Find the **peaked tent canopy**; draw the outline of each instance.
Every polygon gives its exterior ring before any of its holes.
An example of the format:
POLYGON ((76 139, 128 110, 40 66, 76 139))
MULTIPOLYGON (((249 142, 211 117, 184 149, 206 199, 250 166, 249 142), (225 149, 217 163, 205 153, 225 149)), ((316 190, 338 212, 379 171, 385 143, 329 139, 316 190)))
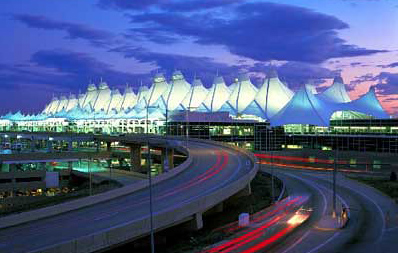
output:
POLYGON ((220 110, 223 105, 228 99, 231 93, 230 89, 226 86, 224 79, 220 76, 216 76, 214 79, 212 87, 210 88, 208 93, 205 99, 198 109, 199 111, 208 112, 216 112, 220 110))
POLYGON ((373 87, 370 87, 369 91, 356 100, 341 105, 341 110, 346 110, 358 112, 373 116, 374 117, 382 119, 386 119, 390 117, 389 116, 384 110, 376 96, 375 91, 375 87, 371 86, 373 87))
POLYGON ((230 96, 227 102, 234 110, 237 113, 242 113, 249 105, 254 99, 258 91, 256 87, 252 84, 247 74, 241 74, 239 77, 239 81, 236 86, 234 90, 230 96))
POLYGON ((287 124, 308 124, 322 126, 329 126, 330 122, 330 118, 333 112, 337 110, 335 104, 329 103, 318 98, 311 92, 310 88, 306 85, 301 88, 283 108, 273 117, 270 120, 272 126, 281 126, 287 124))
POLYGON ((339 103, 346 103, 351 101, 351 100, 346 90, 343 80, 340 76, 334 78, 333 84, 322 93, 317 96, 322 99, 330 102, 339 103))
POLYGON ((180 104, 189 91, 191 87, 191 86, 184 78, 184 77, 180 71, 175 71, 172 76, 172 80, 171 84, 167 87, 167 89, 163 94, 162 96, 167 110, 170 111, 177 109, 180 104))
POLYGON ((194 110, 198 108, 205 99, 207 95, 209 92, 203 85, 200 79, 195 79, 190 90, 185 97, 181 104, 184 110, 187 109, 191 110, 192 109, 194 110))
POLYGON ((121 106, 121 110, 124 111, 132 109, 135 106, 137 102, 137 96, 134 92, 131 87, 127 86, 124 93, 122 102, 121 106))
POLYGON ((267 74, 267 78, 265 79, 263 84, 257 93, 252 103, 245 109, 244 113, 258 116, 266 119, 270 119, 272 117, 277 113, 290 101, 294 94, 285 84, 281 82, 277 75, 276 71, 271 71, 267 74))

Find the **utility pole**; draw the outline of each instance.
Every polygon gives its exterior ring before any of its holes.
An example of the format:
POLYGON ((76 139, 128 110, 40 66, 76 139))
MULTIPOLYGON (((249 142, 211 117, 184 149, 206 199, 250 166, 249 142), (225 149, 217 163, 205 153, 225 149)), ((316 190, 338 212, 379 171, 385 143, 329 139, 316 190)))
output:
POLYGON ((336 189, 337 171, 337 165, 338 167, 337 160, 338 147, 338 143, 336 140, 337 137, 335 137, 335 142, 334 159, 333 176, 333 211, 332 215, 334 219, 335 218, 337 217, 336 212, 336 189))
POLYGON ((149 129, 148 125, 149 115, 149 105, 147 102, 146 119, 146 125, 147 145, 147 164, 146 162, 149 184, 149 196, 150 216, 150 231, 151 249, 151 253, 155 252, 154 236, 153 225, 153 215, 152 196, 152 179, 151 174, 150 157, 150 153, 149 134, 149 129))

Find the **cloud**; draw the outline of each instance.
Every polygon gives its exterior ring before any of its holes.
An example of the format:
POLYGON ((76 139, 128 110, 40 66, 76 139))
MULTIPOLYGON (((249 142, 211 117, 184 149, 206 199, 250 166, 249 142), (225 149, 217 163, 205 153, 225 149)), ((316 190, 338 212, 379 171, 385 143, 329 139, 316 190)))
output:
POLYGON ((288 5, 262 2, 240 4, 221 15, 219 12, 197 12, 188 14, 169 12, 153 12, 133 14, 127 14, 133 24, 138 27, 150 27, 152 34, 159 30, 163 34, 176 35, 193 39, 198 43, 208 45, 224 45, 231 53, 260 61, 276 60, 299 61, 314 63, 319 63, 331 58, 342 57, 349 57, 374 54, 380 52, 387 52, 383 50, 372 50, 348 44, 342 39, 338 37, 337 31, 348 28, 347 24, 333 16, 319 13, 305 8, 288 5))
POLYGON ((380 81, 376 84, 376 87, 378 91, 378 94, 387 95, 397 95, 398 93, 398 73, 382 72, 381 73, 373 79, 378 80, 380 81))
POLYGON ((248 67, 245 65, 233 65, 231 66, 223 63, 217 62, 212 58, 208 57, 199 57, 175 54, 152 52, 145 49, 127 46, 110 49, 111 52, 116 52, 121 54, 126 58, 133 58, 143 63, 154 63, 154 68, 158 68, 170 75, 176 69, 180 70, 189 78, 195 75, 203 80, 208 86, 212 82, 216 72, 224 76, 227 82, 231 82, 236 77, 238 72, 243 71, 248 67))
POLYGON ((107 82, 115 86, 124 86, 126 82, 136 81, 138 79, 142 79, 149 80, 149 75, 141 74, 135 74, 114 70, 112 65, 98 60, 88 54, 59 49, 57 50, 41 50, 32 55, 31 62, 36 64, 39 66, 54 69, 60 73, 63 73, 71 81, 68 86, 75 89, 86 83, 91 79, 97 80, 102 77, 107 82))
POLYGON ((398 67, 398 62, 394 62, 386 65, 377 65, 377 67, 384 68, 393 68, 398 67))
POLYGON ((66 39, 83 39, 88 41, 95 46, 103 47, 109 44, 113 44, 114 36, 112 33, 102 30, 97 29, 81 24, 69 22, 53 20, 43 16, 32 15, 26 14, 15 14, 13 18, 23 23, 29 27, 47 30, 54 30, 65 31, 67 34, 66 39))
POLYGON ((142 1, 136 0, 99 0, 98 5, 102 8, 110 8, 120 10, 129 10, 140 11, 145 10, 156 7, 156 8, 176 12, 189 12, 194 11, 211 9, 225 6, 240 3, 241 3, 245 0, 213 0, 209 1, 197 0, 146 0, 142 1))
POLYGON ((250 71, 267 73, 271 68, 276 69, 281 80, 287 83, 290 89, 296 90, 300 88, 303 84, 311 82, 316 85, 321 84, 327 79, 333 78, 337 75, 339 75, 339 71, 333 71, 327 68, 318 65, 300 62, 288 62, 278 66, 270 66, 269 64, 259 63, 254 64, 250 71))

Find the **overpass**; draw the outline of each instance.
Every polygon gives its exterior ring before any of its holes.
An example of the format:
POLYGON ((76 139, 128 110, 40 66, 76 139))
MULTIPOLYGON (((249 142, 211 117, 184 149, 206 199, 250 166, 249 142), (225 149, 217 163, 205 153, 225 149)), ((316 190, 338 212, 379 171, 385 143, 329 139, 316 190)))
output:
MULTIPOLYGON (((109 248, 122 243, 136 239, 149 234, 150 230, 149 201, 149 193, 148 182, 144 181, 100 194, 54 206, 5 217, 0 219, 0 252, 92 252, 109 248)), ((220 143, 209 141, 191 139, 186 147, 185 139, 174 137, 163 137, 131 135, 132 136, 93 136, 94 140, 109 142, 118 141, 125 145, 134 147, 148 141, 153 145, 168 147, 178 147, 189 156, 186 161, 169 172, 162 174, 154 179, 153 194, 154 229, 158 231, 187 221, 195 229, 200 229, 203 225, 202 214, 206 211, 217 206, 228 198, 238 193, 250 193, 250 182, 254 177, 258 169, 256 158, 246 151, 220 143)), ((61 137, 71 138, 65 134, 61 137)))

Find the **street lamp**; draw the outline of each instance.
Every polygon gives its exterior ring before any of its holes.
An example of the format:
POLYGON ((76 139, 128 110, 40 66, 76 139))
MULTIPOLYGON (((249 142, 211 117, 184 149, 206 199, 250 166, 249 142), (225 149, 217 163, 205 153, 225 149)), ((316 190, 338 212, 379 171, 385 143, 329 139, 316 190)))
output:
POLYGON ((150 219, 150 231, 151 249, 151 253, 155 252, 154 238, 153 223, 153 212, 152 193, 152 179, 151 175, 150 156, 149 133, 149 128, 148 124, 149 118, 149 109, 158 108, 160 107, 156 106, 149 106, 148 101, 146 101, 146 125, 147 145, 147 169, 149 184, 149 189, 150 219))

